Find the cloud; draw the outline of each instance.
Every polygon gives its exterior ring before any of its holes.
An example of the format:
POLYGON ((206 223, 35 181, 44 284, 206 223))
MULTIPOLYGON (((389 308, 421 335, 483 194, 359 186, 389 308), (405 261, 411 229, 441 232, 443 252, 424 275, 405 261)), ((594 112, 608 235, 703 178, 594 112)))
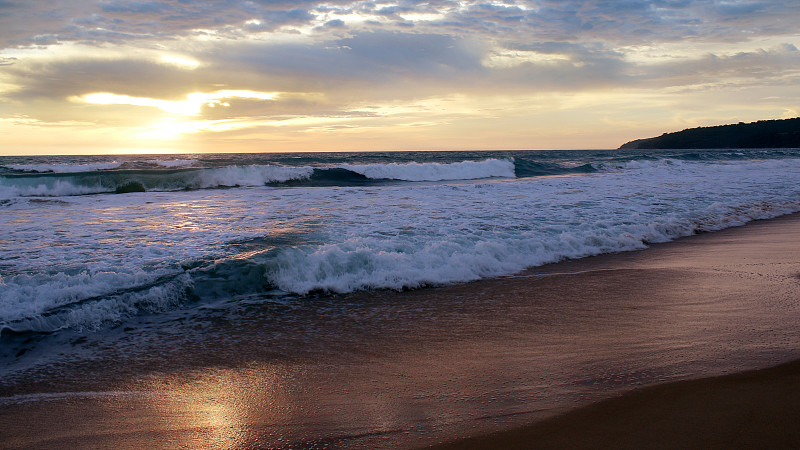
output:
POLYGON ((193 46, 192 60, 137 52, 127 58, 122 54, 96 57, 74 50, 76 56, 55 60, 8 60, 15 64, 2 66, 7 80, 18 87, 3 96, 20 101, 45 98, 54 101, 98 92, 170 102, 184 100, 187 94, 231 89, 318 95, 312 102, 305 101, 294 105, 311 114, 313 110, 346 109, 350 103, 422 98, 437 95, 462 94, 513 94, 554 91, 566 92, 607 88, 631 88, 639 86, 675 86, 714 78, 737 77, 739 83, 745 79, 781 79, 787 71, 796 70, 799 51, 788 45, 765 51, 752 51, 726 55, 703 54, 656 64, 630 61, 625 52, 611 48, 602 43, 580 43, 553 41, 487 43, 448 35, 382 31, 352 32, 348 37, 316 42, 308 39, 288 42, 221 40, 193 46), (191 61, 180 65, 174 61, 191 61))
POLYGON ((314 20, 317 16, 305 10, 301 9, 290 9, 292 10, 266 11, 261 13, 261 17, 264 22, 270 24, 273 29, 283 26, 290 25, 296 25, 308 23, 314 20))
POLYGON ((221 34, 241 34, 248 21, 258 20, 262 25, 261 30, 270 30, 286 25, 307 23, 316 17, 300 6, 314 4, 310 2, 277 2, 234 0, 212 1, 197 1, 169 0, 136 2, 116 0, 103 2, 76 0, 41 0, 11 5, 4 8, 6 14, 0 14, 0 47, 10 47, 76 41, 95 44, 119 42, 121 37, 129 42, 137 40, 160 40, 195 34, 202 30, 217 32, 221 34), (42 36, 49 37, 46 43, 42 42, 42 36))
POLYGON ((448 35, 380 32, 368 32, 340 40, 338 45, 345 46, 350 57, 361 66, 376 72, 382 72, 380 76, 390 76, 394 73, 399 74, 418 73, 426 75, 457 72, 462 73, 480 70, 479 57, 485 49, 479 42, 468 39, 458 39, 448 35))
POLYGON ((5 70, 6 77, 16 88, 5 96, 23 102, 41 98, 58 99, 94 92, 110 92, 138 97, 146 97, 172 99, 194 91, 211 90, 213 83, 202 74, 195 74, 171 64, 145 60, 139 58, 121 59, 95 58, 88 56, 52 61, 26 61, 22 59, 5 70))
POLYGON ((356 18, 361 32, 376 27, 399 30, 410 25, 423 34, 501 38, 506 40, 579 42, 595 40, 624 45, 692 39, 710 39, 727 42, 746 40, 763 33, 790 35, 796 34, 796 19, 800 14, 800 3, 793 0, 756 0, 735 2, 670 0, 618 1, 596 0, 526 0, 500 2, 435 0, 427 2, 398 1, 389 6, 384 3, 369 1, 335 0, 323 2, 305 0, 291 1, 248 0, 197 1, 173 0, 149 1, 128 1, 40 0, 35 2, 3 1, 0 5, 0 47, 39 45, 73 41, 98 44, 134 40, 162 40, 208 33, 218 36, 245 38, 248 33, 271 31, 284 27, 317 27, 318 31, 352 25, 344 17, 356 18))
POLYGON ((334 19, 326 22, 320 27, 317 28, 328 29, 342 29, 347 28, 345 23, 343 20, 339 19, 334 19))
POLYGON ((270 93, 239 90, 224 90, 208 93, 196 92, 187 95, 185 99, 172 101, 115 94, 102 92, 73 97, 69 100, 76 102, 100 105, 126 105, 158 108, 166 112, 182 115, 193 116, 199 115, 203 107, 231 106, 225 100, 237 98, 264 100, 274 100, 280 93, 270 93))
POLYGON ((641 79, 662 86, 667 86, 728 83, 737 82, 750 84, 756 81, 760 83, 778 83, 782 84, 800 81, 800 52, 794 45, 786 44, 767 50, 761 49, 724 55, 710 53, 691 60, 659 64, 642 68, 641 79))
POLYGON ((199 57, 208 63, 208 71, 228 80, 237 79, 242 83, 257 83, 260 90, 276 90, 286 92, 305 92, 322 91, 334 96, 341 95, 345 97, 370 95, 393 96, 405 91, 405 95, 415 96, 437 85, 437 90, 466 78, 472 79, 486 71, 480 62, 485 50, 480 43, 443 35, 390 32, 374 32, 354 33, 350 37, 329 40, 319 44, 304 42, 275 43, 263 41, 239 42, 221 42, 208 48, 199 57))
MULTIPOLYGON (((4 111, 51 123, 69 121, 142 125, 156 116, 188 114, 184 120, 250 127, 260 122, 291 124, 298 128, 315 117, 339 121, 320 128, 330 131, 353 129, 351 120, 372 128, 392 113, 375 113, 381 108, 459 97, 460 106, 542 95, 594 97, 598 92, 650 89, 654 92, 723 89, 732 92, 757 86, 781 86, 783 99, 798 84, 800 34, 795 23, 800 14, 800 3, 795 0, 646 0, 642 1, 574 0, 448 0, 379 2, 370 0, 216 0, 60 0, 16 1, 0 0, 0 99, 4 111), (238 95, 225 99, 188 96, 213 94, 225 91, 281 93, 272 100, 238 95), (73 100, 105 100, 93 104, 73 100), (102 92, 107 97, 88 97, 102 92)), ((407 123, 444 123, 456 115, 451 111, 429 121, 430 109, 408 118, 407 123)), ((452 108, 444 100, 434 108, 452 108)), ((782 108, 795 110, 798 104, 785 104, 782 108)))
POLYGON ((649 1, 561 0, 537 0, 498 4, 466 3, 465 7, 449 12, 446 18, 433 24, 451 30, 474 30, 489 35, 498 36, 503 34, 507 40, 516 39, 520 42, 535 40, 582 42, 593 40, 626 45, 659 42, 671 42, 689 39, 709 39, 719 41, 737 41, 746 40, 767 30, 772 34, 796 35, 795 19, 800 13, 800 3, 789 1, 722 2, 709 0, 689 1, 653 0, 649 1))
POLYGON ((153 1, 145 2, 126 1, 126 2, 113 1, 100 2, 100 9, 102 12, 113 13, 140 14, 161 14, 174 11, 174 5, 164 2, 153 1))

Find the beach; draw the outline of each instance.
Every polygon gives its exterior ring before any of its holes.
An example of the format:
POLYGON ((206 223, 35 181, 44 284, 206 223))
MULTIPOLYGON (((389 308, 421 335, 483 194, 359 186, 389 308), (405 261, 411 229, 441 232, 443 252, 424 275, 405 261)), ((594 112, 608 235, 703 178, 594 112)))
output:
POLYGON ((466 448, 798 448, 800 372, 800 35, 800 1, 738 0, 713 1, 565 2, 546 0, 383 2, 122 0, 41 2, 0 1, 0 374, 0 449, 389 449, 466 448))
POLYGON ((517 429, 460 440, 431 448, 444 449, 484 449, 495 448, 514 449, 537 448, 703 448, 707 449, 754 448, 797 448, 800 444, 800 431, 797 426, 797 419, 800 415, 800 360, 776 367, 719 377, 677 382, 638 390, 517 429))
MULTIPOLYGON (((712 233, 704 233, 639 251, 610 254, 542 266, 516 275, 463 284, 404 291, 376 291, 226 311, 202 324, 171 319, 170 327, 142 317, 135 337, 122 330, 62 343, 63 359, 3 379, 0 444, 4 448, 414 448, 484 435, 475 445, 494 448, 497 441, 529 444, 526 428, 507 435, 489 434, 531 425, 545 440, 550 422, 541 422, 571 411, 564 429, 588 438, 565 443, 592 447, 621 446, 676 447, 705 445, 697 433, 641 432, 637 441, 625 441, 607 430, 641 427, 626 418, 644 411, 661 414, 659 423, 704 425, 702 411, 772 411, 772 417, 797 417, 797 365, 741 376, 751 380, 740 398, 733 378, 670 385, 579 409, 647 386, 719 376, 779 365, 798 358, 800 306, 800 215, 791 215, 712 233), (722 386, 712 401, 699 394, 709 383, 722 386), (70 349, 93 352, 91 359, 69 355, 70 349), (664 395, 680 405, 664 408, 664 395), (718 402, 733 395, 739 403, 718 402), (690 392, 673 398, 674 389, 690 392)), ((796 442, 785 422, 748 420, 708 417, 721 438, 731 437, 724 430, 756 436, 774 426, 772 445, 796 442)), ((712 441, 711 446, 749 446, 751 440, 712 441)))

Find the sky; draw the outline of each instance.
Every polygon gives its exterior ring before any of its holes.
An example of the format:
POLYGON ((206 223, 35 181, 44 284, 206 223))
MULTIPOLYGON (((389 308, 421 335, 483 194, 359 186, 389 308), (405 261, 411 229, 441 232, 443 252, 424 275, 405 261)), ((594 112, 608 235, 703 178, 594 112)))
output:
POLYGON ((627 141, 692 127, 800 116, 800 0, 621 0, 378 1, 246 0, 197 1, 47 0, 0 0, 0 155, 235 152, 550 149, 613 149, 627 141))

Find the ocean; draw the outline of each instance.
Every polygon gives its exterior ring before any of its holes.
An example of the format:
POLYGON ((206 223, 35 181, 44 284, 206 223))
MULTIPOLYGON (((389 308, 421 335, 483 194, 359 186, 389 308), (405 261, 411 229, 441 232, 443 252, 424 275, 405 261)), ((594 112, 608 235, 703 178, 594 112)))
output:
POLYGON ((753 225, 748 233, 725 231, 658 247, 654 244, 800 211, 800 149, 650 150, 256 154, 0 157, 0 430, 0 447, 225 448, 410 448, 521 424, 641 386, 768 366, 797 358, 799 305, 797 298, 794 217, 753 225))
POLYGON ((651 244, 800 211, 800 149, 657 150, 332 153, 61 156, 0 157, 0 338, 3 342, 2 358, 11 366, 30 359, 26 354, 36 343, 64 333, 101 334, 128 326, 144 317, 180 317, 191 320, 239 306, 295 302, 362 291, 415 289, 515 274, 527 268, 568 259, 644 248, 651 244))

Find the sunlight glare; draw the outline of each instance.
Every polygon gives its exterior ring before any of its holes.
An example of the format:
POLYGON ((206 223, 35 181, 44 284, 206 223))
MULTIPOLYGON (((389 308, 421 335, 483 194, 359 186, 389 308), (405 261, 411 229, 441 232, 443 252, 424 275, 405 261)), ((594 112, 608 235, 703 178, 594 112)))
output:
POLYGON ((183 69, 192 70, 196 69, 200 66, 200 62, 191 58, 175 55, 168 55, 166 54, 161 56, 160 61, 165 64, 176 66, 183 69))
POLYGON ((169 113, 188 116, 194 116, 199 115, 203 106, 231 106, 223 99, 238 98, 265 100, 273 100, 280 94, 276 92, 259 92, 247 90, 223 90, 210 93, 195 92, 187 95, 187 99, 175 101, 155 99, 143 97, 135 97, 110 93, 94 93, 70 98, 72 101, 100 105, 126 105, 150 107, 158 108, 169 113))

